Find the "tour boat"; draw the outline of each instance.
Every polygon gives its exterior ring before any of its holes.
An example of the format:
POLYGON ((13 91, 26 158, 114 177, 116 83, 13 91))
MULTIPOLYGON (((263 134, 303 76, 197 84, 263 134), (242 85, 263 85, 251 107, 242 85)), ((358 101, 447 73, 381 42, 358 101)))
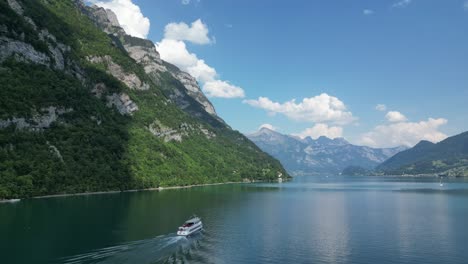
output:
POLYGON ((203 226, 202 222, 200 218, 196 216, 193 216, 192 218, 188 220, 181 226, 179 228, 177 232, 177 235, 182 236, 188 236, 196 232, 200 231, 203 227, 203 226))

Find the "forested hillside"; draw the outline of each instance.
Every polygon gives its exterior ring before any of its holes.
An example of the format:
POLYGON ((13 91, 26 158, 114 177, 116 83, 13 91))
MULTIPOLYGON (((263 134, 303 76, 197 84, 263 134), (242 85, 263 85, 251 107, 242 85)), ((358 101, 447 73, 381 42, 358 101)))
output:
POLYGON ((436 144, 428 141, 422 141, 412 148, 397 154, 377 167, 377 171, 383 172, 386 174, 438 174, 450 176, 468 176, 468 132, 463 133, 450 137, 436 144))
POLYGON ((259 179, 268 180, 287 175, 279 162, 262 151, 239 132, 234 131, 219 118, 201 92, 187 88, 187 77, 175 67, 160 60, 154 47, 147 46, 149 54, 140 62, 132 51, 149 42, 129 37, 114 24, 115 33, 99 27, 102 21, 93 20, 92 14, 99 15, 102 9, 86 7, 81 1, 63 0, 0 0, 0 198, 26 197, 51 194, 147 188, 151 187, 259 179))

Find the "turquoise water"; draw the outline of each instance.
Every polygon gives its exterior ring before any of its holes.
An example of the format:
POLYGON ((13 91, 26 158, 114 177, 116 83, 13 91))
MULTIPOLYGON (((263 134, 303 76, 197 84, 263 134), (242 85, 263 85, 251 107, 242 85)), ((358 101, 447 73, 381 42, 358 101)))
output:
POLYGON ((138 192, 26 200, 12 204, 0 204, 0 263, 468 263, 468 181, 461 179, 444 180, 444 186, 440 188, 438 179, 410 178, 344 177, 298 177, 291 182, 279 184, 238 184, 175 190, 138 192), (204 231, 194 236, 187 238, 175 236, 175 231, 193 212, 203 218, 204 231))

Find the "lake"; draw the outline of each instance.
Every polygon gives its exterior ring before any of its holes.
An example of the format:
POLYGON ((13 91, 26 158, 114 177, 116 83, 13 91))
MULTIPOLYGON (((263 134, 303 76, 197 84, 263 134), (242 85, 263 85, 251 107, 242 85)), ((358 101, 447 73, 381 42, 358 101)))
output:
POLYGON ((468 181, 464 179, 445 179, 442 188, 436 178, 348 177, 297 177, 293 181, 279 184, 234 184, 159 191, 149 191, 25 200, 11 204, 0 204, 0 263, 8 263, 426 263, 468 263, 468 181), (175 236, 176 228, 194 213, 202 218, 205 230, 189 238, 175 236))

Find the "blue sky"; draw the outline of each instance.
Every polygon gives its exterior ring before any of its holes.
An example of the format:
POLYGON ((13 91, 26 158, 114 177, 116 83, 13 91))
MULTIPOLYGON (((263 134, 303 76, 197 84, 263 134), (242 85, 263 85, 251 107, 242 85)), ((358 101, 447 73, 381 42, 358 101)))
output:
MULTIPOLYGON (((127 2, 139 6, 139 10, 115 10, 120 22, 143 32, 142 36, 161 43, 159 47, 162 57, 171 60, 180 49, 174 49, 174 44, 182 43, 184 51, 196 56, 197 61, 215 71, 215 75, 201 73, 197 78, 222 118, 234 128, 245 133, 254 131, 263 124, 269 124, 282 133, 316 137, 322 134, 331 137, 342 136, 354 143, 380 147, 415 144, 421 139, 436 141, 467 130, 468 98, 468 2, 461 0, 389 0, 375 1, 313 0, 268 1, 226 0, 111 0, 106 2, 108 8, 127 2), (128 11, 134 16, 139 12, 151 22, 147 29, 136 19, 125 21, 124 14, 128 11), (378 103, 386 106, 377 110, 378 103), (199 25, 191 24, 199 19, 199 25), (168 37, 174 40, 164 42, 168 37), (173 27, 165 27, 172 22, 173 27)), ((184 57, 176 57, 173 62, 184 68, 184 57)))

